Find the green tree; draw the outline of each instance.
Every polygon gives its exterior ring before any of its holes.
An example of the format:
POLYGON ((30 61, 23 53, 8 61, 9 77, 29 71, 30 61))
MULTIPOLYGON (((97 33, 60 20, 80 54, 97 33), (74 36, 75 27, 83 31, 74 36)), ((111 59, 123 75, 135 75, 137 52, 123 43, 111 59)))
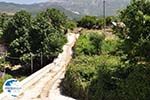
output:
POLYGON ((28 12, 24 11, 20 11, 19 13, 18 11, 8 23, 6 27, 3 31, 4 32, 3 36, 2 36, 5 42, 8 47, 8 51, 10 54, 10 56, 16 57, 20 58, 21 57, 25 54, 30 52, 31 51, 30 47, 31 48, 29 41, 29 35, 31 24, 31 16, 28 12))
MULTIPOLYGON (((66 23, 63 21, 67 21, 67 18, 66 20, 64 15, 64 17, 65 18, 60 18, 61 15, 63 17, 63 15, 60 11, 53 9, 49 9, 47 10, 42 12, 38 14, 35 18, 32 23, 32 26, 30 34, 30 41, 32 53, 33 53, 38 56, 37 57, 37 58, 41 56, 38 54, 42 53, 45 61, 51 61, 48 59, 52 59, 58 55, 58 53, 62 51, 62 46, 66 43, 66 39, 64 33, 64 31, 65 27, 63 23, 66 23), (50 15, 53 14, 55 15, 50 15), (56 16, 55 14, 56 12, 56 16), (58 25, 55 25, 56 24, 58 25)), ((38 58, 37 60, 39 60, 38 58)))
POLYGON ((106 17, 106 25, 109 26, 111 25, 111 23, 115 18, 113 16, 110 16, 106 17))
POLYGON ((78 22, 78 26, 86 28, 91 29, 95 27, 97 22, 96 21, 96 17, 94 16, 85 16, 78 22))
POLYGON ((121 21, 123 21, 125 23, 127 32, 125 34, 123 30, 122 30, 118 33, 122 34, 118 36, 120 36, 122 35, 124 39, 125 40, 124 45, 123 51, 127 54, 128 54, 128 58, 132 61, 136 61, 145 60, 145 59, 150 60, 149 58, 150 52, 150 34, 149 35, 150 31, 150 14, 149 9, 150 11, 150 2, 147 0, 133 0, 131 4, 125 9, 122 11, 121 12, 120 17, 121 21))
POLYGON ((77 27, 77 23, 75 21, 69 20, 68 20, 66 24, 66 29, 71 29, 72 30, 77 27))
POLYGON ((5 14, 7 13, 0 13, 0 26, 1 30, 3 30, 7 24, 9 20, 10 20, 12 16, 10 15, 5 14))
POLYGON ((101 17, 97 19, 97 23, 96 24, 100 30, 103 26, 104 24, 104 19, 101 17))
POLYGON ((53 9, 47 9, 45 13, 45 17, 46 15, 53 26, 55 28, 58 30, 64 29, 65 27, 66 22, 67 18, 64 13, 63 13, 56 9, 52 8, 53 9))

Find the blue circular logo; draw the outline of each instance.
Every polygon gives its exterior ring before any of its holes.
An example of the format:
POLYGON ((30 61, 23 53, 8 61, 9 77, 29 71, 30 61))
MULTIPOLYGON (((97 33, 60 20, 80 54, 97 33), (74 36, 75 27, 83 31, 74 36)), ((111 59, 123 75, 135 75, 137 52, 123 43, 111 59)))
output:
POLYGON ((12 97, 17 97, 21 92, 21 88, 22 90, 20 83, 17 79, 9 79, 7 80, 6 80, 3 86, 3 91, 9 95, 14 96, 12 97))

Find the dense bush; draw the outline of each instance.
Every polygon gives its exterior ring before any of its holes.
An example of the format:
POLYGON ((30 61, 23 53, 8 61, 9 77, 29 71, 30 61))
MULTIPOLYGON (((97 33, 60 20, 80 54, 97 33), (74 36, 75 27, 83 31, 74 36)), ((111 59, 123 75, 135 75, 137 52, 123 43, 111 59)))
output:
POLYGON ((11 17, 12 16, 9 16, 5 13, 0 13, 0 30, 3 30, 11 17))
POLYGON ((86 55, 93 55, 94 53, 94 55, 102 53, 101 52, 101 48, 102 42, 104 38, 104 36, 101 32, 101 34, 93 32, 94 33, 85 33, 82 35, 81 35, 77 41, 76 45, 75 46, 75 55, 85 54, 86 55))
POLYGON ((82 19, 78 21, 78 26, 89 29, 101 29, 104 25, 105 24, 107 25, 105 26, 110 26, 112 22, 113 21, 117 18, 113 16, 110 16, 106 17, 105 21, 104 18, 100 17, 90 16, 85 16, 81 18, 82 19))
POLYGON ((2 30, 0 30, 0 39, 1 39, 3 34, 2 30))
POLYGON ((132 63, 133 62, 137 62, 141 60, 146 61, 150 61, 149 57, 150 53, 150 42, 149 44, 150 38, 150 12, 149 14, 150 6, 150 1, 148 0, 133 0, 131 4, 127 6, 127 8, 122 11, 121 10, 120 17, 121 21, 123 21, 124 22, 126 26, 126 33, 124 33, 125 31, 121 30, 118 32, 116 33, 119 33, 119 37, 124 39, 125 40, 124 44, 124 48, 121 50, 125 51, 123 52, 128 55, 128 59, 130 59, 132 63))
POLYGON ((66 29, 68 29, 72 30, 77 27, 77 23, 75 21, 69 20, 68 20, 66 24, 66 29))
MULTIPOLYGON (((79 56, 74 59, 69 66, 68 71, 67 69, 66 77, 64 81, 65 92, 69 95, 74 97, 80 100, 92 100, 94 99, 89 99, 92 94, 93 93, 101 86, 97 86, 97 88, 94 83, 93 85, 93 80, 96 80, 98 77, 98 70, 104 66, 99 66, 101 65, 103 65, 107 66, 108 70, 106 71, 112 71, 116 69, 116 65, 117 67, 120 63, 120 61, 118 57, 111 56, 105 55, 101 55, 103 56, 79 56)), ((93 96, 98 96, 99 94, 93 94, 93 96)), ((103 71, 102 69, 101 71, 103 71)))
POLYGON ((94 28, 94 25, 95 27, 97 22, 96 21, 96 17, 94 16, 85 16, 78 22, 78 26, 79 26, 90 29, 94 28))
POLYGON ((149 77, 150 73, 149 72, 150 70, 148 66, 142 65, 136 65, 123 67, 119 67, 114 70, 112 70, 108 69, 106 65, 101 65, 102 67, 100 68, 98 78, 93 81, 92 81, 89 92, 90 98, 89 100, 149 100, 150 98, 149 94, 150 90, 150 86, 149 84, 150 80, 146 77, 149 77))
POLYGON ((114 53, 116 53, 119 48, 119 47, 122 43, 120 39, 116 38, 115 39, 111 39, 103 40, 101 48, 103 54, 114 53))
POLYGON ((134 65, 124 64, 121 62, 119 57, 107 55, 103 55, 99 56, 79 56, 74 59, 69 65, 64 82, 65 93, 77 99, 82 100, 149 100, 150 98, 149 94, 150 90, 150 81, 148 77, 150 76, 150 68, 149 66, 138 64, 140 65, 134 65))

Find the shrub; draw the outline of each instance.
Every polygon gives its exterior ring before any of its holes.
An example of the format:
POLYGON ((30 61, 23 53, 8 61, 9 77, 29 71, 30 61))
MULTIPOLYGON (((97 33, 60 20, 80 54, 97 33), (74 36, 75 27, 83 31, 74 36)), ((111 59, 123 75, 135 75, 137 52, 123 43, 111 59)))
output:
POLYGON ((77 27, 77 23, 73 21, 68 20, 66 24, 66 29, 71 29, 72 30, 77 27))
MULTIPOLYGON (((79 56, 74 59, 69 66, 69 68, 68 68, 64 82, 64 84, 65 90, 67 94, 81 100, 88 100, 89 97, 90 97, 93 91, 91 91, 91 88, 96 91, 98 87, 95 87, 95 84, 91 85, 92 82, 93 84, 93 80, 97 79, 98 75, 98 69, 104 66, 99 66, 105 64, 107 66, 108 70, 106 70, 106 72, 110 70, 112 71, 116 69, 116 65, 117 67, 120 63, 120 61, 118 57, 111 56, 105 55, 101 55, 103 56, 91 56, 93 57, 87 56, 79 56)), ((89 100, 93 100, 94 99, 89 99, 89 100)))
POLYGON ((94 32, 95 33, 87 33, 86 35, 86 33, 80 36, 75 46, 75 55, 83 54, 88 55, 96 55, 101 53, 101 47, 102 43, 101 45, 103 38, 104 40, 104 35, 103 34, 99 34, 94 32))
POLYGON ((149 100, 150 96, 149 95, 150 90, 150 86, 149 84, 150 80, 148 78, 150 74, 149 71, 150 71, 149 66, 141 65, 130 65, 132 66, 127 65, 126 67, 118 67, 114 70, 111 70, 106 67, 106 65, 102 66, 104 67, 100 67, 99 71, 99 75, 98 75, 97 79, 93 80, 90 86, 90 90, 89 95, 90 100, 149 100))
POLYGON ((78 26, 90 29, 94 28, 94 26, 95 26, 97 22, 96 21, 96 17, 94 16, 85 16, 78 22, 78 26))
POLYGON ((117 51, 118 50, 120 45, 122 44, 121 41, 122 40, 117 39, 114 39, 110 40, 105 40, 102 42, 102 46, 101 49, 103 54, 113 53, 117 51))

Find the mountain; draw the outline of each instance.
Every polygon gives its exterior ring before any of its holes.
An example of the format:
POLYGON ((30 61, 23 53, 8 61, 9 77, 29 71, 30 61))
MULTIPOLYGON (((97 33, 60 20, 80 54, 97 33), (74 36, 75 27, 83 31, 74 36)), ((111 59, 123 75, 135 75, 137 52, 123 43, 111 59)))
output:
MULTIPOLYGON (((89 15, 102 16, 103 14, 103 0, 50 0, 51 3, 54 3, 62 6, 63 7, 64 7, 69 10, 77 11, 78 12, 85 15, 89 15)), ((114 15, 116 14, 118 10, 125 8, 130 2, 130 0, 105 0, 106 2, 105 1, 106 9, 106 15, 109 16, 114 15)))
MULTIPOLYGON (((83 15, 87 15, 102 16, 103 14, 103 0, 49 0, 49 2, 33 4, 28 5, 22 4, 18 4, 10 3, 0 2, 0 12, 14 13, 20 10, 26 10, 30 12, 34 15, 40 11, 44 10, 48 8, 55 8, 60 10, 64 12, 68 17, 73 18, 78 18, 83 15)), ((106 14, 107 16, 116 15, 117 11, 126 7, 130 2, 130 0, 104 0, 106 1, 105 6, 106 4, 106 14)))
POLYGON ((37 14, 39 12, 47 9, 48 8, 55 8, 65 13, 66 15, 67 16, 72 19, 73 18, 79 18, 80 16, 81 15, 77 14, 76 13, 66 9, 59 5, 56 4, 58 3, 52 3, 48 2, 44 3, 40 3, 28 5, 24 4, 16 4, 12 3, 0 2, 0 13, 4 13, 13 14, 16 12, 20 11, 21 10, 25 10, 29 12, 33 15, 37 14))

